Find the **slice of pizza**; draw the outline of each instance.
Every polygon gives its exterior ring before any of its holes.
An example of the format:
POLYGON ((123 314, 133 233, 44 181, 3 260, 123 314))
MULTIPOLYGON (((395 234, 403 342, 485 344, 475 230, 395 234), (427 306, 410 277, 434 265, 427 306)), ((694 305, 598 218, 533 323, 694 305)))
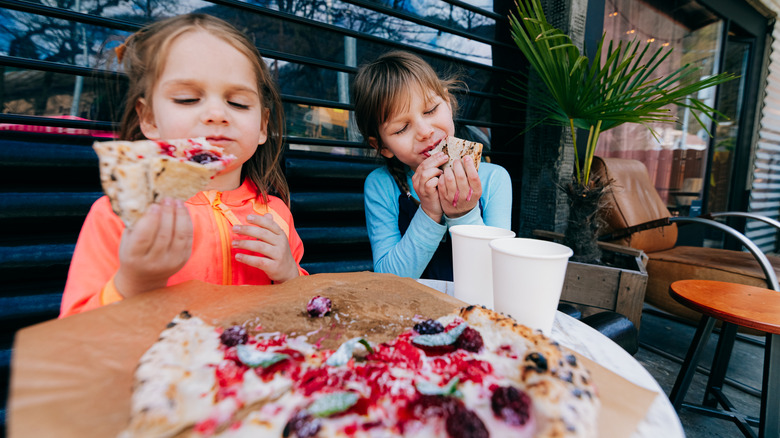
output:
POLYGON ((483 144, 462 139, 453 136, 449 136, 433 149, 431 153, 442 151, 449 156, 449 161, 442 166, 442 169, 452 167, 453 162, 466 156, 471 156, 475 165, 478 170, 482 154, 483 144))
POLYGON ((101 182, 104 191, 111 201, 112 208, 128 227, 144 214, 149 205, 163 197, 186 200, 205 188, 213 177, 236 157, 224 153, 222 148, 209 144, 205 137, 196 139, 123 141, 95 142, 92 147, 98 155, 101 182))

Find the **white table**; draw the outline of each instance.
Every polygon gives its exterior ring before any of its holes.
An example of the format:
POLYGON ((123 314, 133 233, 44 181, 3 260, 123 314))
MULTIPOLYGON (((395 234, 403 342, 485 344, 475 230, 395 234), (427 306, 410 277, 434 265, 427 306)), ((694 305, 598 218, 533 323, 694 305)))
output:
MULTIPOLYGON (((590 326, 561 312, 557 312, 552 331, 552 337, 562 345, 588 358, 637 385, 649 389, 658 393, 645 417, 640 423, 632 438, 684 438, 685 434, 679 419, 671 403, 661 387, 643 366, 617 344, 590 326)), ((423 284, 452 296, 452 283, 434 280, 417 280, 423 284)))

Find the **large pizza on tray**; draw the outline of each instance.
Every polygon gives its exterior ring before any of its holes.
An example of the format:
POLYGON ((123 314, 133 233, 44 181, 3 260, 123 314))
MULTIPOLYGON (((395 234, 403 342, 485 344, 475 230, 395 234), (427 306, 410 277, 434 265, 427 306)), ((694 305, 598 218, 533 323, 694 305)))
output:
MULTIPOLYGON (((548 338, 488 309, 470 306, 433 320, 417 315, 407 328, 392 328, 393 334, 378 343, 370 336, 349 338, 333 348, 326 348, 328 330, 283 333, 263 331, 262 321, 252 320, 226 327, 209 324, 203 318, 185 311, 175 317, 141 359, 135 373, 130 419, 120 437, 451 437, 596 437, 600 400, 589 373, 575 355, 548 338)), ((330 299, 317 295, 295 317, 306 319, 333 317, 330 299)))

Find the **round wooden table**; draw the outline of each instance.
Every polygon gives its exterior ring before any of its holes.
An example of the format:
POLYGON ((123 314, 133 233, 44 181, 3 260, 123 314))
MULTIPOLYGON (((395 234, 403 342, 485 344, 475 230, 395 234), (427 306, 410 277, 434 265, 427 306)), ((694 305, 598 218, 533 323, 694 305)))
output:
POLYGON ((746 436, 756 436, 749 426, 758 425, 760 437, 780 437, 780 292, 753 286, 709 280, 683 280, 672 283, 669 293, 675 300, 692 309, 702 313, 702 318, 670 396, 675 409, 684 407, 706 415, 728 418, 735 422, 746 436), (734 410, 721 390, 736 332, 736 325, 766 332, 766 339, 760 415, 758 421, 734 410), (703 405, 684 404, 684 398, 694 374, 702 351, 714 327, 716 319, 724 322, 712 366, 703 405), (717 404, 724 405, 726 411, 717 410, 717 404))

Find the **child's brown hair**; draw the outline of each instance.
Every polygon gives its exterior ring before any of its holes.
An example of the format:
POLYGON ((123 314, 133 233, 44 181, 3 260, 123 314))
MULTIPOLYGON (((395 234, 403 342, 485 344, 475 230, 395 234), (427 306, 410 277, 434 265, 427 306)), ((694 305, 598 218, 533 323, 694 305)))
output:
MULTIPOLYGON (((394 114, 402 110, 410 101, 410 93, 419 92, 426 93, 432 91, 450 103, 454 115, 457 109, 457 101, 451 92, 461 83, 454 78, 440 79, 431 66, 417 55, 403 51, 391 51, 380 56, 375 60, 360 67, 352 86, 353 100, 355 107, 355 117, 357 126, 366 142, 371 138, 376 139, 375 149, 379 152, 384 148, 380 134, 380 127, 394 114)), ((409 194, 410 190, 406 182, 406 166, 394 156, 386 160, 386 164, 403 194, 409 194)))
POLYGON ((289 189, 280 165, 285 127, 284 112, 279 92, 265 63, 256 47, 246 36, 224 20, 206 14, 184 14, 152 23, 134 33, 116 52, 129 79, 129 85, 119 134, 121 139, 134 140, 144 139, 135 105, 142 98, 146 100, 148 108, 152 108, 152 89, 163 72, 169 49, 173 40, 184 33, 198 30, 205 31, 225 41, 247 57, 255 71, 262 106, 269 111, 267 140, 242 167, 241 179, 250 178, 255 184, 265 200, 269 192, 275 193, 289 205, 289 189))

